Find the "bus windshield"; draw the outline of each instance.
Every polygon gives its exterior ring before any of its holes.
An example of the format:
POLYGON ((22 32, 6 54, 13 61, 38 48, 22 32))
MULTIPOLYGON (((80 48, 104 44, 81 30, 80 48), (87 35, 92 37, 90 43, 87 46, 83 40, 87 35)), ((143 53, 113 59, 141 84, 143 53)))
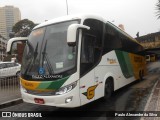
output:
POLYGON ((68 22, 59 23, 50 25, 33 30, 30 35, 26 46, 24 51, 22 63, 22 77, 36 79, 56 79, 55 75, 59 75, 59 77, 63 77, 69 75, 67 74, 71 74, 71 71, 75 70, 76 66, 76 62, 77 50, 76 46, 74 47, 68 46, 67 41, 67 30, 69 25, 76 23, 78 23, 78 21, 66 21, 68 22))

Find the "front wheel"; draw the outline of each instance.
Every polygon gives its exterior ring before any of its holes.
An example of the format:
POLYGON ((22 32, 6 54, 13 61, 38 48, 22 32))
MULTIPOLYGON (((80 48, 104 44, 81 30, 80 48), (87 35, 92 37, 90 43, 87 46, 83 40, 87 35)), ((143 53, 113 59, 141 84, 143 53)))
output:
POLYGON ((111 97, 111 96, 113 92, 113 81, 111 79, 107 79, 105 85, 105 90, 104 93, 105 91, 104 95, 105 93, 104 98, 106 100, 111 97))

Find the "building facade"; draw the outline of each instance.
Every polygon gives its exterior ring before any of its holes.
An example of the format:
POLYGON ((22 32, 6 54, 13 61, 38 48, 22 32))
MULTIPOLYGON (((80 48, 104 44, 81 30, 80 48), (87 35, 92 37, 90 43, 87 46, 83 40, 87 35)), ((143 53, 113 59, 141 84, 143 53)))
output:
POLYGON ((160 48, 160 32, 155 32, 157 33, 153 33, 142 36, 136 38, 139 43, 146 49, 159 48, 160 48))
POLYGON ((1 36, 2 36, 7 39, 9 39, 9 34, 12 30, 13 25, 16 25, 14 24, 21 20, 21 14, 19 8, 17 8, 13 6, 6 6, 4 7, 0 7, 0 32, 1 36))
POLYGON ((3 61, 4 57, 6 57, 6 53, 7 41, 5 38, 0 35, 0 61, 3 61))

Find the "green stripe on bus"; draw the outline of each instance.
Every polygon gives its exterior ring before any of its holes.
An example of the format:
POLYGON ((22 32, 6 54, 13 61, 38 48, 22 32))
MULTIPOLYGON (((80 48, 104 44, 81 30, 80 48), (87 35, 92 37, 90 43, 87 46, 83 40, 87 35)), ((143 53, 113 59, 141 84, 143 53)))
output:
POLYGON ((37 89, 42 89, 55 90, 59 89, 66 81, 70 76, 66 76, 68 77, 65 77, 61 79, 54 81, 45 81, 41 82, 39 86, 38 85, 37 89))
POLYGON ((133 76, 134 72, 133 74, 133 69, 131 63, 130 56, 129 58, 129 53, 125 52, 123 52, 124 57, 125 61, 127 67, 128 73, 130 77, 133 76))
POLYGON ((128 53, 127 52, 123 52, 121 51, 115 50, 115 52, 117 56, 119 62, 123 75, 127 78, 134 76, 133 75, 133 68, 132 67, 130 58, 128 53))

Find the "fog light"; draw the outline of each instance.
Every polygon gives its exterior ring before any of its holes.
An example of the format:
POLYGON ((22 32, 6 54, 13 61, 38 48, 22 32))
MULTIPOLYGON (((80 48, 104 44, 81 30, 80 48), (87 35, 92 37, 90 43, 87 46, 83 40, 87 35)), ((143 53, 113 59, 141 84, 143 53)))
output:
POLYGON ((65 103, 68 103, 72 101, 73 96, 72 96, 70 97, 69 97, 65 99, 65 103))

